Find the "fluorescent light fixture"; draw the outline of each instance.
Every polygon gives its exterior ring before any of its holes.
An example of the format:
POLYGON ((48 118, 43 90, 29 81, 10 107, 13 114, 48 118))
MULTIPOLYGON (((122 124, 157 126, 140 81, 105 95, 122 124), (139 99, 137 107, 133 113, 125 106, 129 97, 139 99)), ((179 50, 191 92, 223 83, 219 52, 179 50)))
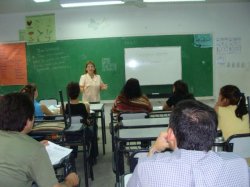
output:
POLYGON ((194 2, 203 1, 207 1, 205 0, 143 0, 143 2, 150 3, 166 2, 194 2))
POLYGON ((32 0, 37 3, 45 2, 49 2, 51 0, 32 0))
POLYGON ((120 4, 124 4, 124 1, 118 0, 60 0, 60 3, 62 7, 67 8, 74 7, 91 6, 109 5, 120 4))

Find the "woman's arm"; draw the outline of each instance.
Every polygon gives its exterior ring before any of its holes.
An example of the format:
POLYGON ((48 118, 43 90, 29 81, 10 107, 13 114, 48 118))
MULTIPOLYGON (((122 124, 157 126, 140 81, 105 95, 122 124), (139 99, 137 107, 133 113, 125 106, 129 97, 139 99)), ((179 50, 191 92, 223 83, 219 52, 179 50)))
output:
POLYGON ((49 116, 54 115, 56 115, 48 109, 46 105, 41 104, 40 107, 41 105, 41 109, 44 114, 49 116))
POLYGON ((85 107, 87 112, 88 112, 89 115, 90 113, 90 104, 88 102, 84 102, 85 107))

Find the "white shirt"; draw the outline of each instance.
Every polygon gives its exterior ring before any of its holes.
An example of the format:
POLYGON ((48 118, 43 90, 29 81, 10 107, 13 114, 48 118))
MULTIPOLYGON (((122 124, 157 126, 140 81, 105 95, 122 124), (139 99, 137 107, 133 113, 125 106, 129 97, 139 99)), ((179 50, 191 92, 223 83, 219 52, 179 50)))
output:
POLYGON ((103 84, 102 80, 100 76, 101 75, 94 75, 93 79, 89 74, 85 74, 80 77, 79 85, 82 87, 83 87, 83 96, 82 98, 83 102, 99 102, 100 100, 100 88, 101 84, 103 84))

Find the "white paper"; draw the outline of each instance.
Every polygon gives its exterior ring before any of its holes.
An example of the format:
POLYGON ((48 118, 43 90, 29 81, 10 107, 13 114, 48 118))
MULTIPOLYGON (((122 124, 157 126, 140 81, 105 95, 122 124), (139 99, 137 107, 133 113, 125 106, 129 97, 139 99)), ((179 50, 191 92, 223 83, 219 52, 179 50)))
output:
POLYGON ((163 110, 163 106, 153 106, 153 111, 159 111, 163 110))
POLYGON ((48 140, 48 144, 49 145, 45 146, 51 162, 53 166, 54 165, 60 163, 61 160, 67 156, 72 152, 72 149, 71 149, 64 147, 61 146, 56 144, 49 141, 48 140))

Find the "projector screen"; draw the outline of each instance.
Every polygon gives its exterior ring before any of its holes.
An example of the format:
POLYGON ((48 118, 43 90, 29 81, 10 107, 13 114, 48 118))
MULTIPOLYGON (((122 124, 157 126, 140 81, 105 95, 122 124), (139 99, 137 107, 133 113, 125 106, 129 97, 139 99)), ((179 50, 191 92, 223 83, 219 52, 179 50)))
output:
POLYGON ((132 48, 125 48, 125 79, 127 80, 130 78, 137 78, 141 85, 158 85, 173 84, 177 80, 182 79, 181 52, 181 46, 175 46, 173 47, 154 47, 132 48))

